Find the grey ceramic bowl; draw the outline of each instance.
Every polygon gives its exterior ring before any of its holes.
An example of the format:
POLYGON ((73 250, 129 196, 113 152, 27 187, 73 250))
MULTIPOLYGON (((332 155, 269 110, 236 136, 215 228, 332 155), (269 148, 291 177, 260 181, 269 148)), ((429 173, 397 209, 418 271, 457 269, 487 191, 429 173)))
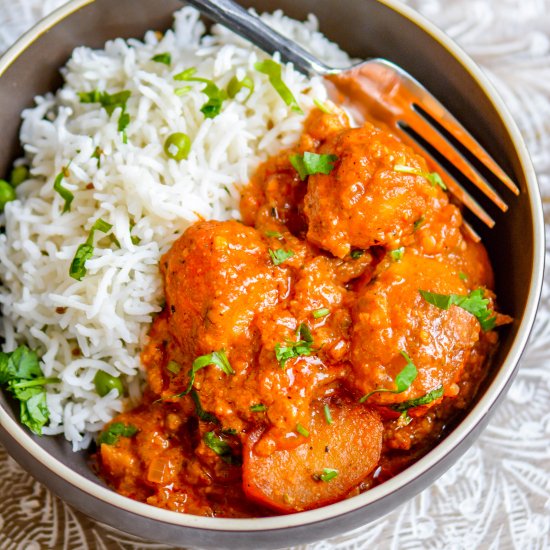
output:
MULTIPOLYGON (((17 461, 63 499, 96 519, 143 538, 180 545, 220 548, 273 548, 314 541, 336 535, 369 522, 388 512, 426 487, 451 466, 479 435, 511 383, 534 320, 542 283, 544 233, 541 204, 534 172, 517 129, 494 90, 474 63, 445 35, 410 9, 392 0, 247 0, 244 4, 253 6, 259 11, 281 8, 291 16, 303 19, 310 11, 318 16, 322 31, 353 55, 359 57, 384 56, 405 68, 437 95, 471 131, 519 184, 522 194, 517 198, 502 189, 503 197, 512 206, 507 214, 489 209, 496 220, 496 229, 481 231, 496 271, 498 296, 502 310, 514 316, 515 323, 501 330, 501 344, 493 363, 493 370, 473 409, 435 449, 398 476, 359 496, 316 510, 290 515, 257 519, 217 519, 175 513, 130 500, 113 492, 98 480, 90 470, 86 453, 73 454, 67 442, 58 438, 34 437, 18 423, 11 404, 0 394, 0 439, 17 461)), ((5 173, 18 153, 18 133, 21 109, 31 105, 34 96, 56 88, 62 83, 58 70, 66 61, 74 47, 81 45, 100 47, 106 40, 118 37, 142 37, 146 29, 164 29, 171 25, 171 13, 182 5, 174 0, 73 0, 28 32, 0 61, 0 126, 3 130, 3 146, 0 151, 0 175, 5 173)))

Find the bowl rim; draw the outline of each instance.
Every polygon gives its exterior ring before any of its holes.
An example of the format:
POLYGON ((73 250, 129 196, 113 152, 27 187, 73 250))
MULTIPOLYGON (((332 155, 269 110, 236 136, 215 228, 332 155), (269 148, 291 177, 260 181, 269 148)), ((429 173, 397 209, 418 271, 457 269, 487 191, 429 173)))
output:
MULTIPOLYGON (((380 485, 352 498, 316 509, 287 515, 244 519, 202 517, 161 509, 126 497, 79 474, 51 455, 36 443, 28 432, 0 406, 0 424, 17 444, 52 473, 83 492, 107 504, 142 517, 177 526, 220 532, 256 532, 308 525, 337 517, 359 509, 385 498, 409 485, 432 469, 457 447, 493 409, 502 393, 506 390, 516 370, 533 325, 542 289, 545 251, 545 237, 542 204, 536 177, 526 146, 515 122, 493 85, 464 50, 434 24, 410 7, 397 0, 375 0, 410 21, 439 43, 472 77, 491 103, 504 125, 515 148, 527 186, 533 218, 533 265, 529 292, 524 313, 515 339, 490 387, 454 430, 430 452, 398 475, 380 485)), ((0 77, 26 48, 59 22, 95 0, 71 0, 41 20, 10 47, 0 59, 0 77)))

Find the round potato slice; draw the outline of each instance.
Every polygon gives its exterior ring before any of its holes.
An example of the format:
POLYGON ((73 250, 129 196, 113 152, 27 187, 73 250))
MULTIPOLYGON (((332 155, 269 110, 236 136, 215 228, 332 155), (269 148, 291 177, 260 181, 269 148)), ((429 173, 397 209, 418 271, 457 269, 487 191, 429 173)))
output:
POLYGON ((261 436, 261 429, 250 434, 244 445, 243 456, 243 479, 244 491, 248 497, 270 508, 283 513, 295 512, 319 507, 342 499, 376 467, 381 454, 383 426, 378 414, 368 407, 355 403, 329 403, 331 422, 328 422, 321 402, 314 409, 308 429, 310 435, 303 437, 304 443, 291 450, 278 450, 267 456, 259 456, 255 451, 255 445, 261 436))

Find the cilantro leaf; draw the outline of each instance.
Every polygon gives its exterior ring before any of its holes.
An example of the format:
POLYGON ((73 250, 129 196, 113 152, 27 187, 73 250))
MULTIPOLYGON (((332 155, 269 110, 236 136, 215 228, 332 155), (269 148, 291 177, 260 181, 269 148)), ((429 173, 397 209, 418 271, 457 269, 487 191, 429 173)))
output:
POLYGON ((197 391, 193 389, 190 393, 192 399, 195 405, 195 411, 198 418, 203 421, 206 422, 218 423, 219 422, 215 415, 204 410, 200 401, 197 391))
POLYGON ((291 107, 292 110, 301 114, 304 114, 295 97, 282 78, 282 66, 271 59, 267 59, 263 61, 255 63, 254 68, 259 72, 268 76, 270 82, 273 87, 286 104, 291 107))
POLYGON ((58 383, 59 379, 51 377, 47 378, 43 375, 36 352, 23 345, 9 353, 0 353, 0 382, 20 403, 20 421, 34 433, 41 435, 43 426, 49 421, 49 410, 47 406, 45 387, 47 384, 58 383))
POLYGON ((443 396, 444 390, 444 386, 439 386, 439 387, 418 398, 409 400, 398 404, 392 405, 392 409, 398 412, 404 412, 411 408, 428 404, 443 396))
POLYGON ((484 332, 495 328, 496 316, 493 311, 487 307, 489 303, 489 299, 485 298, 483 289, 479 288, 470 292, 467 296, 454 294, 446 295, 419 290, 422 297, 429 303, 441 309, 446 310, 453 304, 469 312, 477 318, 484 332))
POLYGON ((229 362, 224 349, 221 350, 212 352, 212 353, 200 356, 195 359, 189 372, 189 381, 187 389, 178 395, 178 398, 188 394, 192 390, 195 378, 195 375, 198 370, 210 365, 217 365, 226 375, 233 375, 235 372, 229 362))
POLYGON ((252 79, 248 76, 246 76, 241 80, 238 79, 237 76, 233 76, 228 84, 227 89, 227 93, 229 98, 233 99, 243 88, 248 88, 249 92, 243 102, 245 102, 249 99, 253 92, 255 87, 252 79))
POLYGON ((378 388, 361 397, 359 401, 360 403, 364 403, 369 397, 376 393, 386 392, 396 394, 402 393, 410 387, 418 375, 418 372, 416 367, 409 356, 405 351, 401 350, 400 353, 406 360, 406 365, 397 375, 395 379, 395 384, 396 388, 394 390, 383 388, 378 388))
POLYGON ((90 92, 79 92, 78 95, 81 103, 100 103, 110 117, 117 108, 121 109, 118 122, 118 131, 122 133, 124 143, 127 142, 125 130, 130 121, 130 117, 126 112, 126 108, 127 102, 131 95, 131 91, 125 90, 112 94, 105 91, 94 90, 90 92))
POLYGON ((192 67, 181 72, 175 75, 174 80, 180 81, 199 82, 204 83, 205 87, 200 91, 208 97, 208 100, 201 106, 200 111, 204 114, 205 118, 214 118, 220 114, 223 102, 227 99, 228 95, 226 91, 219 88, 212 80, 194 76, 196 72, 196 68, 192 67))
POLYGON ((268 249, 269 254, 274 265, 277 266, 281 264, 290 258, 294 256, 294 252, 291 250, 285 250, 281 248, 276 250, 268 249))
POLYGON ((396 249, 389 252, 391 258, 394 262, 398 262, 402 260, 405 250, 404 246, 396 249))
POLYGON ((408 174, 421 176, 425 178, 429 181, 432 186, 439 186, 442 190, 446 191, 447 187, 443 181, 439 173, 435 172, 428 173, 412 167, 403 165, 396 165, 393 167, 394 171, 400 172, 408 174))
POLYGON ((239 465, 241 462, 240 458, 232 455, 232 448, 222 437, 215 434, 215 432, 211 431, 205 433, 203 437, 204 443, 219 456, 225 462, 229 464, 239 465))
POLYGON ((283 369, 288 360, 300 356, 310 356, 313 352, 313 340, 310 329, 305 323, 301 323, 298 328, 296 334, 298 340, 294 342, 289 340, 284 344, 277 343, 274 349, 276 358, 280 365, 283 369))
POLYGON ((74 194, 62 185, 63 179, 69 177, 69 173, 68 166, 62 168, 60 172, 56 177, 54 181, 54 189, 65 201, 62 213, 70 211, 71 204, 74 199, 74 194))
POLYGON ((86 261, 92 257, 94 252, 94 248, 93 241, 95 232, 100 231, 107 234, 113 226, 100 218, 95 221, 90 230, 89 235, 85 243, 82 244, 78 247, 69 269, 69 275, 73 278, 79 281, 84 277, 87 271, 85 265, 86 261))
POLYGON ((317 481, 329 482, 333 479, 338 476, 339 472, 337 469, 329 468, 324 468, 320 474, 313 474, 313 478, 317 481))
POLYGON ((161 53, 154 55, 151 59, 152 61, 164 64, 168 66, 170 66, 172 61, 171 56, 171 54, 167 52, 163 53, 161 53))
POLYGON ((301 180, 305 180, 308 175, 320 174, 330 174, 334 168, 334 164, 338 159, 337 155, 325 154, 319 154, 308 152, 304 152, 303 155, 298 154, 290 155, 289 160, 298 173, 301 180))
POLYGON ((127 425, 122 422, 114 422, 105 430, 100 434, 97 440, 98 445, 105 444, 109 445, 113 445, 117 443, 121 437, 132 437, 139 431, 137 427, 133 425, 129 424, 127 425))

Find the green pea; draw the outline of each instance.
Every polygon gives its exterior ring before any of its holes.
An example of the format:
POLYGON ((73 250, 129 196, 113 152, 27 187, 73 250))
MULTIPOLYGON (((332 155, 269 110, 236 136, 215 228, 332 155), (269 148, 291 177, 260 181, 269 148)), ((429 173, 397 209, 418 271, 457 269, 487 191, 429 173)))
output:
POLYGON ((0 178, 0 212, 4 210, 4 208, 7 203, 16 199, 15 191, 11 185, 6 181, 0 178))
POLYGON ((99 396, 103 397, 109 393, 112 389, 116 389, 120 397, 123 393, 123 386, 122 382, 119 377, 114 377, 104 371, 100 370, 96 374, 94 378, 94 382, 96 390, 99 396))
POLYGON ((164 146, 164 150, 167 156, 178 161, 186 159, 190 151, 191 143, 189 136, 184 133, 178 132, 170 135, 166 140, 164 146))
POLYGON ((19 165, 21 166, 14 167, 10 175, 10 181, 11 185, 15 188, 27 179, 29 172, 27 167, 23 165, 19 165))

